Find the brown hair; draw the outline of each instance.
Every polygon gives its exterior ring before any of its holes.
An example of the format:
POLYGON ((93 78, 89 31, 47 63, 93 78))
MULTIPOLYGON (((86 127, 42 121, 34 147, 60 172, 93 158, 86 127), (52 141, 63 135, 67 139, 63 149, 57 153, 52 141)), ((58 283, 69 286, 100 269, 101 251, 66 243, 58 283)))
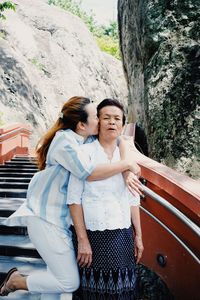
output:
POLYGON ((64 104, 61 111, 62 115, 56 122, 48 132, 41 138, 36 147, 36 151, 38 162, 38 168, 42 171, 45 167, 46 158, 49 147, 57 131, 61 130, 62 129, 70 129, 74 131, 76 130, 76 127, 79 121, 82 122, 87 123, 87 121, 88 115, 86 109, 85 111, 85 106, 90 103, 91 103, 90 99, 76 96, 71 98, 66 102, 64 104))

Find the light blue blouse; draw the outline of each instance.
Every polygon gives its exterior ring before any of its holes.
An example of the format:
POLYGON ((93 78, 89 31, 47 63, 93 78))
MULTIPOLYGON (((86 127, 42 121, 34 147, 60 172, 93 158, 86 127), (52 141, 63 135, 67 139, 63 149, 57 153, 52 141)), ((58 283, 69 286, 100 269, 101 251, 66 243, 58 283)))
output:
POLYGON ((46 165, 45 169, 36 173, 30 182, 27 194, 27 198, 21 207, 4 222, 4 225, 11 226, 23 225, 26 226, 26 218, 29 216, 36 216, 67 230, 71 223, 70 213, 66 203, 69 177, 70 172, 82 180, 84 180, 91 174, 94 169, 96 164, 90 161, 89 156, 85 154, 83 149, 79 146, 84 143, 84 138, 80 136, 71 130, 66 130, 58 131, 50 145, 47 156, 46 165))
MULTIPOLYGON (((93 231, 98 230, 102 231, 107 229, 111 230, 118 229, 129 228, 131 224, 131 212, 130 207, 140 205, 140 199, 139 194, 135 193, 135 195, 131 194, 125 184, 122 174, 120 173, 104 180, 92 181, 85 181, 78 178, 71 173, 68 187, 67 202, 69 204, 82 204, 86 228, 93 231)), ((111 162, 108 158, 107 155, 98 140, 97 140, 92 143, 80 147, 89 155, 92 162, 98 164, 120 161, 120 155, 119 148, 116 146, 111 162)))

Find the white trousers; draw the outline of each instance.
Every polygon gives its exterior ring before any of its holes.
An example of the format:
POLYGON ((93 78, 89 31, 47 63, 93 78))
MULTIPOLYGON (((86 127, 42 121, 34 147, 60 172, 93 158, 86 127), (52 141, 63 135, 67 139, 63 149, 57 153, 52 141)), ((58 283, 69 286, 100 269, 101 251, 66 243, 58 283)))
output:
POLYGON ((47 270, 36 271, 30 274, 27 278, 27 283, 28 289, 31 293, 54 294, 70 293, 76 290, 79 286, 80 282, 78 270, 73 245, 70 237, 61 229, 37 217, 29 217, 27 226, 30 239, 43 259, 47 265, 47 270))

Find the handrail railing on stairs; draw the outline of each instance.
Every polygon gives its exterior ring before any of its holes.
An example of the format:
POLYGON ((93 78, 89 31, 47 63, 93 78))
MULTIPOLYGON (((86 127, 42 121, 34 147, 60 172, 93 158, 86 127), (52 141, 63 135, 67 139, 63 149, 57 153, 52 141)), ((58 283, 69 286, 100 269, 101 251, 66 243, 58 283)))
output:
POLYGON ((4 164, 5 161, 10 160, 13 156, 18 154, 27 155, 29 154, 30 141, 31 129, 29 125, 19 124, 11 124, 13 125, 4 126, 0 128, 0 164, 4 164))
POLYGON ((145 184, 144 191, 145 196, 141 203, 141 217, 144 246, 145 248, 142 259, 142 263, 157 273, 166 283, 170 290, 177 300, 190 299, 197 300, 199 293, 200 263, 200 241, 199 236, 200 228, 200 181, 193 179, 151 159, 145 156, 137 150, 134 144, 133 134, 134 124, 129 124, 123 134, 130 136, 130 140, 132 147, 132 154, 141 168, 142 177, 145 184))

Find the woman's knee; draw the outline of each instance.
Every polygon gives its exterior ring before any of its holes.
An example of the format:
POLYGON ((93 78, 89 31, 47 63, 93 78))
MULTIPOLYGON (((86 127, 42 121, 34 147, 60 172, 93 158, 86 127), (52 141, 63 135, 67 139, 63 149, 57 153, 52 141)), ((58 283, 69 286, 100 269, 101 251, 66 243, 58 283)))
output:
POLYGON ((79 274, 76 274, 76 272, 72 274, 69 275, 71 276, 67 279, 66 277, 64 280, 59 280, 60 283, 62 288, 63 292, 72 292, 78 289, 80 285, 80 281, 79 274))

